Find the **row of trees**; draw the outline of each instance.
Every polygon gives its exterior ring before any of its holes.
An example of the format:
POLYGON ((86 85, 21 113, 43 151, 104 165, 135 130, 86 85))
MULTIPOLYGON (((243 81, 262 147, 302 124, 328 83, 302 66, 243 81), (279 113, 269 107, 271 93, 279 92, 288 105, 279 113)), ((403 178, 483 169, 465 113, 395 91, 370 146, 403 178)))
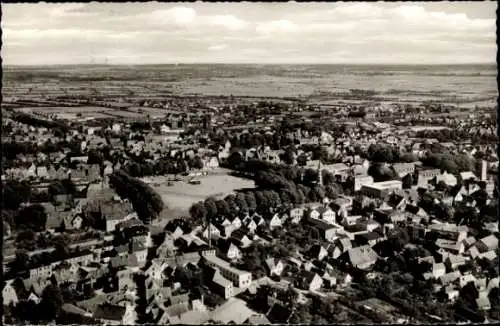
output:
POLYGON ((131 176, 124 171, 120 170, 115 172, 111 175, 109 180, 110 184, 115 190, 120 197, 129 199, 138 215, 140 219, 146 223, 150 223, 151 219, 156 218, 160 212, 164 209, 164 204, 161 197, 153 188, 141 181, 131 176))
POLYGON ((17 112, 12 115, 12 119, 15 121, 32 126, 39 127, 44 127, 50 129, 54 128, 58 128, 67 133, 69 129, 68 126, 63 123, 56 121, 37 118, 29 114, 22 113, 18 112, 17 112))
POLYGON ((234 195, 230 194, 223 199, 217 200, 211 197, 202 202, 198 202, 192 205, 190 209, 190 214, 194 221, 203 224, 207 219, 210 220, 218 216, 233 216, 242 212, 257 212, 264 215, 274 211, 278 208, 283 206, 287 207, 308 202, 316 202, 320 201, 326 196, 333 198, 342 193, 342 188, 335 184, 327 186, 317 185, 311 188, 301 184, 290 183, 285 187, 279 189, 265 188, 259 188, 259 190, 250 190, 234 195))
POLYGON ((405 162, 409 163, 417 161, 417 157, 411 153, 403 153, 396 147, 385 144, 371 144, 368 149, 366 154, 367 159, 373 162, 384 163, 388 163, 405 162))
POLYGON ((481 134, 478 132, 472 134, 468 128, 459 129, 455 128, 453 129, 429 130, 424 130, 417 132, 417 137, 422 138, 435 138, 441 142, 460 141, 465 139, 469 139, 475 144, 485 144, 497 142, 498 140, 496 133, 488 134, 481 134))
POLYGON ((456 174, 463 171, 475 171, 475 164, 474 160, 465 154, 452 154, 448 152, 432 152, 422 159, 422 163, 426 166, 434 167, 443 170, 447 171, 449 173, 456 174))

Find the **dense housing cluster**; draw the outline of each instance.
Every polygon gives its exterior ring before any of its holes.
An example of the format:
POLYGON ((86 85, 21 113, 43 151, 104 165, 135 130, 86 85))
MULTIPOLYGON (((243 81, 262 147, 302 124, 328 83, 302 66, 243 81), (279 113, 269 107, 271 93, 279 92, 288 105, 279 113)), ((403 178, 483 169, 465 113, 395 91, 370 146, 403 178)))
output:
MULTIPOLYGON (((84 94, 52 94, 38 99, 36 88, 6 99, 2 130, 4 266, 3 302, 5 323, 33 322, 129 324, 140 323, 200 324, 205 323, 295 323, 488 321, 499 321, 497 140, 495 109, 479 108, 465 114, 453 106, 432 103, 379 105, 357 104, 319 105, 312 100, 160 95, 150 99, 136 91, 111 96, 110 88, 84 94)), ((351 90, 344 98, 357 100, 375 96, 371 91, 351 90)))

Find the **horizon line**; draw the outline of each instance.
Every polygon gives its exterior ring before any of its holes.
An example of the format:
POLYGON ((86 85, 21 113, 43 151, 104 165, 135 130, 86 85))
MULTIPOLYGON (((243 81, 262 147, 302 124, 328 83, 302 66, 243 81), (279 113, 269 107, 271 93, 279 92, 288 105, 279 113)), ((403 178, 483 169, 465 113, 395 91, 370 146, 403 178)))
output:
POLYGON ((336 65, 343 66, 341 65, 362 66, 368 65, 375 66, 389 66, 393 65, 404 66, 448 66, 471 65, 496 65, 498 62, 470 62, 448 63, 368 63, 347 63, 349 62, 341 63, 308 63, 304 62, 288 63, 264 62, 260 63, 254 62, 243 62, 239 63, 233 62, 228 63, 226 62, 166 62, 162 63, 73 63, 51 64, 3 64, 3 68, 12 67, 52 67, 75 66, 138 66, 169 65, 245 65, 332 65, 336 65))

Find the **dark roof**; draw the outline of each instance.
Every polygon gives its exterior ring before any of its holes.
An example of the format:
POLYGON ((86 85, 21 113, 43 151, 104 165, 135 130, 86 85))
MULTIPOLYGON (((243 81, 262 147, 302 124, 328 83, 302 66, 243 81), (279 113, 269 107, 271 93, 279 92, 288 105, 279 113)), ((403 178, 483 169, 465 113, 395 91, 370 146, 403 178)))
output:
POLYGON ((329 230, 334 228, 334 226, 324 222, 320 220, 310 219, 309 222, 319 229, 324 231, 329 230))
POLYGON ((121 321, 125 313, 126 309, 125 307, 114 305, 107 303, 98 306, 95 312, 93 317, 97 319, 99 319, 121 321))
POLYGON ((367 240, 373 240, 378 239, 382 236, 379 233, 375 232, 367 232, 369 233, 356 234, 358 235, 355 235, 363 238, 367 240))
POLYGON ((404 198, 405 197, 392 193, 388 201, 388 205, 392 207, 396 207, 397 205, 401 203, 401 202, 404 198))

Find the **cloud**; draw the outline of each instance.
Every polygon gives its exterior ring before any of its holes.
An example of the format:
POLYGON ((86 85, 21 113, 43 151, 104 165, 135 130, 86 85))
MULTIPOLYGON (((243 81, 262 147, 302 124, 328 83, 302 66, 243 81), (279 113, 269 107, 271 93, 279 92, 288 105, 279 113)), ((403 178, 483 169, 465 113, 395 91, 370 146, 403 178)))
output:
POLYGON ((198 3, 172 4, 152 2, 148 3, 30 4, 4 4, 2 22, 4 46, 1 53, 6 64, 42 62, 55 55, 61 61, 83 60, 91 50, 97 55, 114 54, 118 58, 145 60, 175 60, 204 61, 211 60, 226 62, 229 48, 232 62, 244 61, 269 62, 310 60, 319 61, 351 60, 355 62, 371 61, 393 63, 396 59, 408 64, 410 59, 417 63, 465 60, 494 62, 496 55, 496 31, 495 3, 436 3, 331 3, 198 3))
POLYGON ((208 49, 211 51, 219 51, 227 48, 228 46, 225 44, 222 44, 218 45, 210 46, 208 49))
POLYGON ((257 33, 264 34, 270 34, 282 32, 290 32, 298 30, 299 26, 292 22, 288 20, 274 20, 276 21, 272 21, 258 24, 256 28, 257 33))
POLYGON ((194 22, 197 16, 197 12, 193 8, 181 7, 174 7, 167 10, 160 10, 154 11, 151 15, 152 18, 162 22, 173 22, 180 25, 185 25, 194 22))
POLYGON ((222 26, 228 28, 232 30, 237 30, 242 29, 248 26, 247 22, 236 17, 232 15, 218 15, 207 18, 212 25, 222 26))

